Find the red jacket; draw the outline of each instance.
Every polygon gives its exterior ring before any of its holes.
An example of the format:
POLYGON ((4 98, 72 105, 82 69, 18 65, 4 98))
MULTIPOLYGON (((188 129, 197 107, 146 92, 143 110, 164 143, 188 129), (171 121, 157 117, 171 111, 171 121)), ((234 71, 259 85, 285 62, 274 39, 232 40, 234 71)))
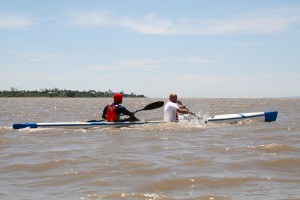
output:
POLYGON ((118 106, 119 105, 113 105, 113 107, 111 103, 110 105, 108 105, 106 112, 106 120, 109 122, 115 122, 119 120, 119 116, 115 111, 118 106))

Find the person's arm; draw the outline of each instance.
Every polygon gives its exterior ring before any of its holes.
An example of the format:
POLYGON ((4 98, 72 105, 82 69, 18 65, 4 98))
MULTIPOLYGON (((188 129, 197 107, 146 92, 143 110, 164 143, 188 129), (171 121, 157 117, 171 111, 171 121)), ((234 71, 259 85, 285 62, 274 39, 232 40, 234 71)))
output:
POLYGON ((106 119, 106 112, 108 105, 104 108, 102 115, 102 118, 105 119, 106 119))
POLYGON ((134 112, 131 112, 127 110, 124 106, 119 106, 117 109, 119 110, 117 111, 116 109, 116 112, 118 112, 120 114, 126 115, 130 117, 129 120, 130 121, 139 121, 139 119, 134 116, 134 112))
POLYGON ((130 118, 129 120, 132 121, 141 121, 136 117, 135 117, 133 112, 130 112, 130 116, 129 114, 130 118))
POLYGON ((126 110, 125 113, 126 111, 126 115, 130 116, 129 121, 138 121, 140 120, 133 115, 136 113, 128 111, 124 106, 124 110, 126 110))
POLYGON ((180 106, 177 110, 177 112, 184 114, 190 114, 195 116, 195 113, 191 112, 184 107, 186 106, 180 106))

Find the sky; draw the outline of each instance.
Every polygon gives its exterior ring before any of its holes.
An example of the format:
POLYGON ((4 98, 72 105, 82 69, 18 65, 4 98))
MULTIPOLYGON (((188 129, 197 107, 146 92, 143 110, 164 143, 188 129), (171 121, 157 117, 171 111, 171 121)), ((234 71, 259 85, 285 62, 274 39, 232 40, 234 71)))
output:
POLYGON ((63 0, 42 1, 38 0, 0 0, 0 90, 9 90, 13 87, 22 90, 50 89, 54 88, 76 90, 85 90, 108 91, 142 94, 148 97, 168 97, 170 93, 177 93, 178 97, 193 98, 255 98, 300 96, 300 1, 296 0, 184 0, 63 0))

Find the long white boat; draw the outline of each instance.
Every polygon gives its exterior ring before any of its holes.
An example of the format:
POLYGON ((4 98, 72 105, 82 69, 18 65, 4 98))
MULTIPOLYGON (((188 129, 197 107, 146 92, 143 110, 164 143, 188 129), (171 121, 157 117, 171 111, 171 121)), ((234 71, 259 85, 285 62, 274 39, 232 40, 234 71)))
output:
POLYGON ((243 120, 248 119, 264 122, 269 122, 276 121, 278 113, 277 111, 270 111, 266 112, 259 112, 247 113, 231 114, 217 115, 210 117, 205 120, 206 123, 236 123, 243 120))
MULTIPOLYGON (((97 122, 63 122, 41 123, 37 123, 33 122, 25 123, 16 123, 11 126, 15 129, 30 128, 84 128, 103 127, 101 128, 108 127, 125 127, 135 125, 151 124, 166 123, 163 121, 147 121, 125 122, 112 122, 101 121, 97 122)), ((206 123, 235 123, 247 119, 255 120, 263 122, 271 122, 276 120, 278 113, 277 111, 271 111, 267 112, 259 112, 247 113, 231 114, 217 115, 210 117, 205 120, 206 123)), ((188 121, 192 118, 188 115, 179 115, 179 121, 188 121)))
POLYGON ((37 123, 33 122, 25 123, 16 123, 11 126, 15 129, 32 128, 87 128, 100 127, 104 128, 109 127, 125 127, 135 125, 152 124, 161 123, 165 123, 162 121, 146 121, 126 122, 111 122, 101 121, 99 122, 63 122, 43 123, 37 123))
MULTIPOLYGON (((161 121, 146 121, 126 122, 107 122, 103 120, 99 121, 95 120, 90 120, 92 121, 82 122, 66 122, 38 123, 34 122, 24 123, 16 123, 11 126, 15 129, 30 128, 84 128, 103 127, 124 127, 134 125, 152 124, 155 123, 164 123, 161 121)), ((165 102, 161 101, 157 101, 149 104, 144 107, 143 109, 137 110, 133 113, 136 113, 142 111, 151 110, 159 108, 163 106, 165 102)))

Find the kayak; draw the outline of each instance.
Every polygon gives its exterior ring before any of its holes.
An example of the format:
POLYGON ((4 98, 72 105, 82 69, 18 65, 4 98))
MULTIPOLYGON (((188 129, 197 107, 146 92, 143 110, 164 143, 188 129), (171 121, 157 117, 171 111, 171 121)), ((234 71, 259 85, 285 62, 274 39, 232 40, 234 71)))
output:
MULTIPOLYGON (((134 125, 152 124, 157 123, 164 123, 161 121, 142 121, 128 122, 130 121, 124 122, 112 122, 100 121, 90 120, 92 121, 82 122, 65 122, 45 123, 37 123, 33 122, 25 123, 16 123, 11 126, 15 129, 30 128, 84 128, 103 127, 124 127, 134 125)), ((164 103, 163 101, 156 101, 158 102, 154 102, 147 105, 142 109, 136 110, 134 114, 141 111, 146 111, 156 109, 161 107, 165 104, 164 103)))
MULTIPOLYGON (((278 113, 277 111, 271 111, 267 112, 260 112, 246 113, 230 114, 216 115, 203 120, 203 118, 198 116, 197 119, 205 122, 206 123, 236 123, 240 121, 248 119, 264 122, 269 122, 276 121, 276 120, 278 113)), ((177 117, 179 117, 179 121, 190 121, 194 119, 194 117, 188 114, 181 114, 177 117)))
POLYGON ((242 120, 249 119, 258 121, 263 122, 269 122, 276 121, 276 120, 278 113, 277 111, 269 111, 267 112, 259 112, 247 113, 231 114, 217 115, 210 117, 205 120, 206 123, 237 123, 237 122, 242 120))
MULTIPOLYGON (((64 122, 42 123, 37 123, 33 122, 25 123, 16 123, 11 126, 15 129, 30 128, 84 128, 103 127, 101 128, 108 127, 125 127, 135 125, 151 124, 166 123, 163 121, 147 121, 125 122, 111 122, 102 121, 98 122, 64 122)), ((255 120, 265 122, 269 122, 276 121, 277 116, 278 112, 276 111, 270 111, 268 112, 259 112, 247 113, 231 114, 217 115, 210 117, 205 120, 205 123, 235 123, 247 119, 255 120)), ((190 115, 185 114, 183 115, 179 115, 179 121, 189 121, 192 119, 190 115)), ((199 121, 201 119, 198 117, 199 121)))
POLYGON ((99 122, 66 122, 46 123, 37 123, 33 122, 27 123, 16 123, 12 125, 13 129, 32 128, 87 128, 100 127, 104 128, 109 127, 125 127, 135 125, 152 124, 161 123, 165 123, 162 121, 146 121, 126 122, 111 122, 101 121, 99 122))

